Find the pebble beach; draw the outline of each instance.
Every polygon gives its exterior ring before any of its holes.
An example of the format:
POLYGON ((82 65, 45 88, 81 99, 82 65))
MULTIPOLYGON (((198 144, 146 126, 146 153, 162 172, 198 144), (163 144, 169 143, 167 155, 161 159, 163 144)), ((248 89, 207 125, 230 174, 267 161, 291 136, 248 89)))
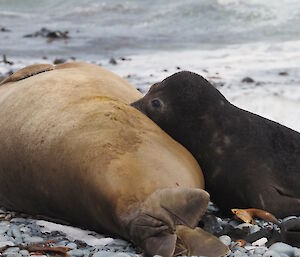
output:
MULTIPOLYGON (((0 81, 19 69, 35 63, 60 63, 74 61, 83 61, 96 64, 113 72, 127 80, 142 93, 146 93, 151 85, 178 71, 189 70, 198 73, 210 81, 231 102, 241 108, 273 120, 300 132, 300 5, 298 1, 289 0, 259 1, 219 0, 191 1, 185 5, 178 1, 173 1, 162 6, 158 1, 66 1, 55 0, 42 3, 38 1, 13 1, 5 0, 0 2, 0 81)), ((118 257, 141 256, 141 251, 125 240, 82 229, 5 209, 0 207, 0 256, 67 256, 100 257, 113 256, 118 257)), ((278 236, 280 228, 276 225, 256 218, 254 224, 243 223, 234 217, 229 218, 222 216, 215 204, 211 202, 204 220, 209 228, 199 222, 208 231, 216 235, 230 250, 227 256, 244 257, 300 257, 300 249, 281 242, 278 236)), ((286 217, 284 221, 298 217, 286 217)))

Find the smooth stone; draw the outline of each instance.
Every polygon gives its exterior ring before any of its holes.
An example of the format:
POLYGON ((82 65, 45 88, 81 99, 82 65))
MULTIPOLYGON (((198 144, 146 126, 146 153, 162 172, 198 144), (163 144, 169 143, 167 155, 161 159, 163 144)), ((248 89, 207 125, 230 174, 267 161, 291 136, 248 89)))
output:
POLYGON ((25 237, 24 240, 26 243, 40 243, 44 241, 43 238, 35 236, 31 237, 25 237))
POLYGON ((84 255, 89 255, 90 253, 91 252, 87 249, 83 249, 82 252, 83 250, 84 255))
POLYGON ((84 251, 78 249, 74 249, 67 252, 70 256, 73 256, 80 257, 84 255, 84 251))
POLYGON ((128 254, 123 252, 120 252, 113 255, 115 257, 132 257, 128 254))
POLYGON ((0 224, 0 226, 10 226, 10 223, 7 221, 1 221, 0 224))
POLYGON ((13 242, 9 241, 3 241, 5 242, 0 242, 0 248, 4 247, 5 246, 15 246, 15 244, 13 242))
POLYGON ((29 227, 25 226, 20 228, 20 232, 24 234, 30 234, 31 230, 29 227))
POLYGON ((20 250, 19 252, 22 256, 26 256, 26 257, 30 256, 30 255, 29 251, 25 250, 20 250))
POLYGON ((234 228, 243 229, 244 227, 248 227, 251 228, 253 225, 249 223, 244 223, 240 224, 234 228))
POLYGON ((235 257, 244 257, 248 255, 244 253, 239 251, 234 251, 236 252, 232 252, 232 256, 235 257))
POLYGON ((264 237, 262 238, 261 238, 251 244, 254 246, 263 246, 267 243, 268 239, 264 237))
POLYGON ((253 250, 258 248, 255 246, 247 245, 243 247, 248 251, 253 250))
POLYGON ((254 254, 256 254, 263 255, 268 249, 265 247, 259 247, 255 249, 254 250, 254 254))
POLYGON ((261 229, 258 225, 254 225, 250 227, 250 233, 252 234, 257 232, 261 229))
POLYGON ((12 229, 10 227, 6 233, 9 237, 12 237, 12 229))
POLYGON ((28 222, 26 219, 22 218, 14 218, 10 220, 12 221, 11 222, 18 223, 22 223, 25 224, 23 223, 27 224, 28 222))
POLYGON ((238 252, 245 253, 246 252, 246 248, 245 250, 244 248, 240 246, 237 246, 233 249, 238 251, 240 251, 238 252))
POLYGON ((23 243, 23 242, 22 238, 16 238, 14 241, 15 244, 18 245, 23 243))
POLYGON ((289 256, 293 256, 294 254, 294 248, 291 246, 287 244, 280 242, 279 242, 272 244, 269 248, 269 250, 271 250, 275 251, 279 253, 283 253, 289 256))
POLYGON ((288 257, 290 256, 284 253, 280 253, 280 256, 283 257, 288 257))
POLYGON ((300 248, 298 248, 294 247, 294 257, 300 257, 300 248))
POLYGON ((100 251, 95 253, 91 256, 94 257, 109 257, 113 255, 113 253, 109 251, 100 251))
POLYGON ((2 234, 6 233, 9 229, 9 225, 2 225, 1 223, 0 228, 0 234, 2 234))
POLYGON ((16 253, 20 251, 20 248, 18 247, 11 247, 7 249, 2 253, 7 254, 12 253, 16 253))
POLYGON ((16 252, 17 253, 10 253, 4 254, 4 253, 0 256, 7 257, 22 257, 22 255, 16 252))
POLYGON ((125 247, 129 245, 129 243, 127 241, 119 239, 115 239, 108 245, 112 245, 123 246, 125 247))
POLYGON ((231 238, 227 235, 223 235, 219 237, 219 240, 224 244, 227 246, 229 246, 231 242, 231 238))
POLYGON ((0 242, 4 242, 9 240, 9 237, 5 235, 0 235, 0 242))
POLYGON ((58 246, 66 246, 69 242, 65 240, 61 241, 60 241, 55 244, 58 246))
POLYGON ((18 227, 14 226, 12 229, 12 236, 16 238, 21 238, 22 236, 20 231, 18 227))
POLYGON ((76 249, 77 247, 78 246, 74 243, 69 243, 65 246, 72 249, 76 249))
POLYGON ((268 251, 264 253, 263 257, 280 257, 280 254, 274 251, 270 250, 268 250, 268 251))

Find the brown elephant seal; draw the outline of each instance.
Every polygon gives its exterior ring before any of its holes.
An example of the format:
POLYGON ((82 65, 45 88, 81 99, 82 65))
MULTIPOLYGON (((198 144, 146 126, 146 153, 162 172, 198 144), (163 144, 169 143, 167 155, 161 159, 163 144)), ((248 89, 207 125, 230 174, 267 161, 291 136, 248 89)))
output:
POLYGON ((120 236, 133 242, 149 255, 159 254, 165 256, 171 256, 175 253, 178 234, 185 239, 184 247, 188 253, 196 255, 221 256, 229 250, 216 238, 193 229, 207 208, 209 196, 203 189, 204 185, 202 173, 198 164, 189 152, 165 133, 153 122, 128 104, 142 95, 119 77, 95 65, 79 63, 56 65, 34 65, 21 70, 5 80, 0 87, 0 142, 0 205, 13 210, 56 218, 103 233, 120 236), (189 247, 196 243, 200 244, 198 248, 189 247), (209 241, 202 241, 204 236, 209 241))
POLYGON ((140 100, 132 104, 154 121, 165 131, 189 150, 197 160, 203 171, 207 190, 210 194, 213 201, 224 210, 228 211, 232 208, 258 208, 266 210, 278 217, 293 215, 300 215, 300 134, 295 131, 277 123, 236 107, 229 102, 223 95, 206 80, 199 75, 191 72, 184 71, 175 74, 152 86, 147 94, 140 100))

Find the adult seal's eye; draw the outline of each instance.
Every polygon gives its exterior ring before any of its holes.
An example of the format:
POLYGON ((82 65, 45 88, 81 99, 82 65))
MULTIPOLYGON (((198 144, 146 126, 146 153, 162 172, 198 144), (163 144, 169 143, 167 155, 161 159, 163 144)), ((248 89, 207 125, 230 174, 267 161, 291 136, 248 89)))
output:
POLYGON ((161 105, 161 101, 157 99, 153 99, 151 102, 152 106, 155 108, 160 108, 162 104, 161 105))

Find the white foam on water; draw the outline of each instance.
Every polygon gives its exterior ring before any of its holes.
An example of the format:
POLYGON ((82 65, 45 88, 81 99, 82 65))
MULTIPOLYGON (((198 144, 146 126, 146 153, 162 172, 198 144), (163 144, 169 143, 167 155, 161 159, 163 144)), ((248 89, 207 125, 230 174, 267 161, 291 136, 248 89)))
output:
POLYGON ((133 60, 129 61, 121 62, 117 65, 104 65, 109 69, 129 80, 132 84, 141 89, 145 94, 151 85, 178 71, 183 70, 189 70, 200 74, 210 81, 224 83, 224 87, 217 87, 232 103, 242 108, 283 124, 295 130, 300 131, 300 68, 299 64, 300 54, 300 41, 290 41, 282 43, 261 43, 237 45, 233 45, 218 49, 212 50, 189 50, 168 52, 164 51, 158 52, 154 54, 148 53, 140 55, 128 56, 133 60), (251 84, 241 82, 244 77, 252 77, 256 82, 251 84), (280 72, 286 72, 288 75, 279 75, 280 72), (179 66, 180 70, 175 67, 179 66))
POLYGON ((282 97, 274 95, 262 95, 251 94, 247 95, 241 95, 235 98, 229 99, 232 103, 241 108, 257 114, 264 117, 277 122, 295 130, 300 132, 300 101, 289 99, 282 97))

